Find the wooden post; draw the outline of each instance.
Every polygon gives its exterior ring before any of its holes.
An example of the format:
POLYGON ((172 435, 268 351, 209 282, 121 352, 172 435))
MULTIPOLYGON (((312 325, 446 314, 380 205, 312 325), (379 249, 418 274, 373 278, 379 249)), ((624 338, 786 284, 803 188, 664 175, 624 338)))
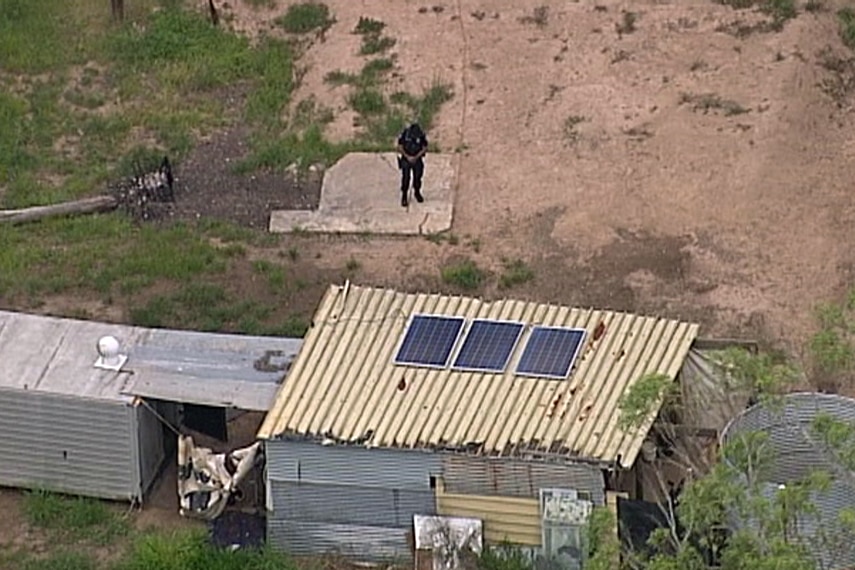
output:
POLYGON ((124 0, 111 0, 111 12, 113 20, 117 22, 123 22, 124 18, 124 0))

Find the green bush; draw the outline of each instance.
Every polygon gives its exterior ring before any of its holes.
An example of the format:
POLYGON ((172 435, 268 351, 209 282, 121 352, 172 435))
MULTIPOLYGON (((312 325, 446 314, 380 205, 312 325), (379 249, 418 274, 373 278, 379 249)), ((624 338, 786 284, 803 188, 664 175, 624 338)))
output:
POLYGON ((286 13, 274 21, 288 33, 303 34, 316 30, 324 30, 329 28, 334 22, 327 5, 322 3, 314 2, 305 2, 290 5, 286 13))
POLYGON ((838 13, 838 18, 840 22, 840 35, 845 45, 851 49, 855 49, 855 10, 848 7, 841 9, 838 13))
POLYGON ((446 266, 441 269, 441 276, 444 282, 457 286, 463 289, 472 290, 479 288, 485 279, 485 273, 469 258, 458 263, 446 266))
POLYGON ((534 271, 523 261, 519 259, 511 261, 504 261, 504 270, 499 279, 499 287, 505 289, 531 281, 534 277, 534 271))

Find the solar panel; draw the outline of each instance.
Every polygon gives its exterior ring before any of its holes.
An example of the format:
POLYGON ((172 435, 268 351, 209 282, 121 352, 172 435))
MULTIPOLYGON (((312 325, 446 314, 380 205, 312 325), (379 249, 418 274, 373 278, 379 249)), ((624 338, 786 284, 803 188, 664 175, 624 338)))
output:
POLYGON ((454 361, 453 368, 461 370, 496 372, 504 371, 523 329, 523 323, 477 319, 473 320, 463 344, 454 361))
POLYGON ((582 346, 586 333, 585 329, 577 329, 554 327, 536 326, 532 330, 522 355, 517 365, 516 373, 520 375, 564 379, 568 376, 575 360, 582 346))
POLYGON ((447 364, 465 321, 462 317, 449 317, 429 315, 413 315, 394 361, 395 364, 413 365, 444 368, 447 364))

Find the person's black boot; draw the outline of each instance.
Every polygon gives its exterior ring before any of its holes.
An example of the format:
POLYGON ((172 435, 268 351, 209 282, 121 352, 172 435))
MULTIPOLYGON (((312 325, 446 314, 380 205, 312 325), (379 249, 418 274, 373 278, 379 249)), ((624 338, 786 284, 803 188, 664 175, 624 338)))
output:
POLYGON ((417 190, 417 191, 414 192, 415 198, 417 202, 422 203, 424 202, 424 198, 421 193, 421 192, 417 190))
POLYGON ((408 201, 407 196, 406 194, 402 194, 401 202, 401 206, 403 207, 407 207, 408 205, 408 201))

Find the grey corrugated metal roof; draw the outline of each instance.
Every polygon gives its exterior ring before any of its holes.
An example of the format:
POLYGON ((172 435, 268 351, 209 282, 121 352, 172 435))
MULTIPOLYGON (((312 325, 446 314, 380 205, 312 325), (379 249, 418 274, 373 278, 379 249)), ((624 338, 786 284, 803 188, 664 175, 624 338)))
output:
POLYGON ((332 286, 322 300, 302 348, 259 433, 260 438, 288 437, 321 439, 372 446, 464 450, 491 455, 553 455, 632 465, 655 413, 651 415, 643 429, 630 434, 618 429, 618 401, 627 388, 648 373, 661 373, 675 378, 698 331, 698 325, 659 318, 511 300, 488 302, 473 298, 401 293, 390 290, 352 286, 332 286), (394 366, 393 354, 410 315, 420 313, 514 320, 535 324, 586 328, 589 339, 569 380, 560 381, 514 376, 513 369, 522 348, 518 347, 504 375, 394 366))
POLYGON ((267 410, 290 363, 298 351, 302 341, 294 339, 156 329, 11 312, 0 310, 0 389, 34 390, 81 397, 129 402, 137 395, 204 404, 241 407, 246 409, 267 410), (129 359, 120 373, 93 367, 97 357, 96 342, 104 335, 116 336, 129 359))

